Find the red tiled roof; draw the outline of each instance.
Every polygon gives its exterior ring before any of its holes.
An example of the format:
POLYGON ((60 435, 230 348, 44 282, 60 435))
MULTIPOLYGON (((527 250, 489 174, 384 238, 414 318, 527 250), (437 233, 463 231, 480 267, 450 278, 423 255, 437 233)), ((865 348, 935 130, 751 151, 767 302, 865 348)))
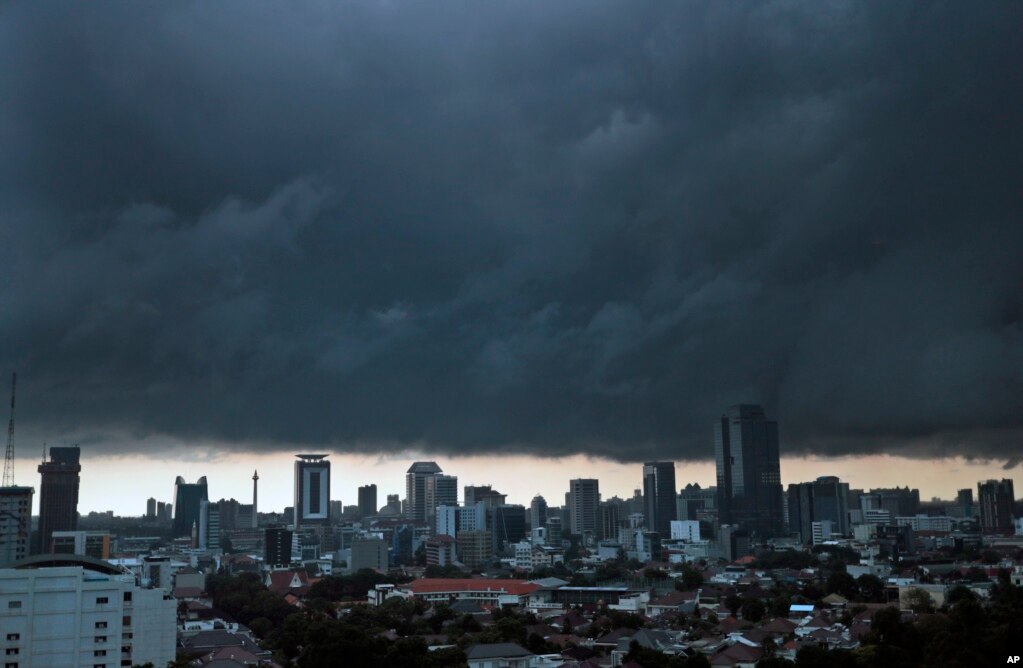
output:
POLYGON ((539 585, 520 580, 513 580, 478 578, 443 578, 441 579, 419 579, 402 586, 409 588, 415 594, 425 594, 468 591, 475 592, 485 592, 490 591, 522 596, 533 592, 539 589, 539 585))

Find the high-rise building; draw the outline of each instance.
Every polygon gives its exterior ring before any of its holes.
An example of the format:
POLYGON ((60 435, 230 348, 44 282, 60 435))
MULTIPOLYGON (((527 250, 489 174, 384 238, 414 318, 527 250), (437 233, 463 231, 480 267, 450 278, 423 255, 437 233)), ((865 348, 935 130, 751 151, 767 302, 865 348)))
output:
POLYGON ((464 486, 464 506, 472 506, 482 501, 489 508, 505 504, 507 495, 500 493, 493 489, 491 485, 483 485, 479 486, 469 485, 464 486))
POLYGON ((813 535, 813 523, 818 522, 827 522, 828 537, 834 534, 847 535, 850 531, 848 499, 849 486, 833 476, 823 476, 812 482, 789 485, 787 492, 787 501, 789 532, 797 534, 803 544, 811 542, 813 535))
POLYGON ((327 454, 297 454, 294 466, 294 524, 297 529, 304 526, 330 523, 330 462, 326 460, 327 454))
POLYGON ((722 524, 737 525, 760 538, 782 535, 784 531, 783 505, 780 469, 778 422, 767 419, 761 406, 740 404, 731 407, 715 424, 715 446, 719 519, 722 524))
POLYGON ((183 477, 177 476, 175 483, 174 518, 172 532, 174 537, 190 536, 193 526, 198 526, 201 502, 208 499, 208 484, 205 476, 199 478, 196 483, 186 483, 183 477))
POLYGON ((675 467, 674 462, 655 462, 646 462, 643 466, 643 476, 646 526, 664 536, 670 535, 670 522, 676 519, 676 498, 675 467))
POLYGON ((698 483, 691 483, 679 492, 677 503, 677 519, 682 520, 699 520, 698 514, 705 514, 716 509, 717 497, 717 487, 702 488, 698 483))
POLYGON ((980 516, 981 530, 986 533, 1011 533, 1013 529, 1014 486, 1012 478, 1000 480, 989 480, 978 483, 978 501, 980 509, 980 516))
POLYGON ((358 487, 358 506, 362 517, 372 517, 377 515, 378 508, 377 503, 377 487, 375 483, 358 487))
POLYGON ((265 565, 271 568, 288 566, 291 562, 294 534, 291 530, 281 527, 270 527, 265 530, 265 538, 264 542, 265 550, 265 565))
POLYGON ((969 488, 958 490, 956 504, 960 510, 961 515, 966 518, 972 518, 974 515, 974 503, 973 490, 969 488))
POLYGON ((458 497, 458 490, 457 477, 438 473, 424 478, 425 502, 425 520, 431 526, 435 524, 436 514, 436 508, 441 505, 457 505, 458 497))
POLYGON ((384 573, 388 567, 388 551, 386 542, 380 537, 357 537, 353 539, 351 550, 351 562, 348 569, 353 572, 368 569, 384 573))
POLYGON ((599 537, 608 540, 613 540, 617 539, 619 529, 623 524, 624 517, 623 512, 629 505, 625 502, 617 497, 613 497, 607 501, 600 504, 600 528, 599 537))
POLYGON ((526 510, 524 506, 515 504, 503 504, 490 509, 491 520, 490 524, 494 537, 496 551, 501 551, 508 545, 519 542, 526 537, 526 510))
POLYGON ((412 464, 406 475, 406 497, 408 504, 406 516, 410 520, 420 524, 427 521, 426 479, 443 472, 442 470, 434 461, 420 461, 412 464))
POLYGON ((531 500, 530 513, 530 524, 531 528, 545 527, 547 518, 547 503, 543 496, 537 495, 531 500))
POLYGON ((132 666, 146 664, 164 666, 175 659, 177 601, 167 595, 165 589, 138 587, 134 575, 125 575, 119 568, 91 558, 68 556, 55 561, 67 565, 53 566, 47 563, 15 569, 0 569, 0 640, 5 666, 68 668, 75 666, 132 666))
POLYGON ((570 481, 569 496, 569 504, 571 519, 570 532, 575 535, 589 534, 595 537, 599 528, 599 505, 600 501, 599 484, 598 479, 574 479, 570 481))
POLYGON ((216 552, 220 551, 221 517, 221 503, 211 503, 207 500, 201 500, 200 505, 200 517, 198 529, 199 548, 216 552))
POLYGON ((146 519, 151 520, 156 519, 157 515, 157 502, 155 498, 151 497, 147 500, 146 513, 146 519))
POLYGON ((30 553, 32 502, 34 491, 33 487, 15 486, 0 487, 0 567, 25 559, 30 553))
POLYGON ((39 529, 40 543, 40 552, 45 553, 50 551, 53 531, 73 531, 77 529, 78 515, 77 509, 80 479, 80 450, 78 446, 52 447, 49 452, 49 460, 39 464, 38 471, 41 475, 39 529))
POLYGON ((867 497, 874 507, 890 512, 893 517, 902 516, 914 516, 919 513, 920 499, 919 489, 911 489, 907 486, 903 488, 885 488, 871 489, 869 493, 860 497, 867 497))

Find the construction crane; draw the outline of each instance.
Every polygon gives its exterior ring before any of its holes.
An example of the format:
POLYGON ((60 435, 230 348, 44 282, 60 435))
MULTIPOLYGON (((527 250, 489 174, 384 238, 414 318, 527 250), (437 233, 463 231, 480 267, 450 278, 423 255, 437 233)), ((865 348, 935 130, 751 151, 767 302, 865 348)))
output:
POLYGON ((10 408, 10 415, 8 429, 6 449, 2 483, 2 487, 7 487, 14 486, 14 439, 15 392, 17 375, 15 371, 12 376, 12 384, 10 408))

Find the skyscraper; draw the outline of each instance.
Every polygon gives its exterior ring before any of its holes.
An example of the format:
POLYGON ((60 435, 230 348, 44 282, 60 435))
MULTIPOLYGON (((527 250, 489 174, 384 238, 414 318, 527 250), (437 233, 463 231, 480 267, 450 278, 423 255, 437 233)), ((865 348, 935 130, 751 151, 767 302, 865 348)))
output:
POLYGON ((530 508, 530 524, 531 528, 545 527, 547 518, 547 503, 543 496, 537 494, 532 500, 530 508))
POLYGON ((329 524, 330 520, 330 462, 326 460, 327 454, 297 454, 294 466, 294 525, 296 529, 303 526, 329 524))
POLYGON ((77 529, 78 516, 77 509, 80 479, 80 450, 78 446, 49 448, 50 460, 39 464, 38 471, 41 475, 39 530, 40 539, 39 548, 41 553, 49 553, 51 549, 52 532, 57 531, 73 531, 77 529))
POLYGON ((812 482, 789 485, 787 495, 789 533, 798 533, 802 543, 809 543, 813 534, 813 522, 830 522, 830 532, 845 536, 850 530, 848 507, 849 486, 833 476, 823 476, 812 482))
POLYGON ((778 422, 767 419, 761 406, 741 404, 732 406, 715 424, 715 443, 719 520, 723 524, 737 525, 761 538, 781 535, 784 531, 782 490, 780 477, 778 422))
POLYGON ((434 461, 414 462, 408 470, 406 476, 406 499, 408 504, 407 515, 408 519, 414 522, 421 523, 426 522, 427 514, 426 491, 426 479, 443 471, 434 461))
POLYGON ((1012 479, 1002 479, 1001 481, 993 480, 978 483, 978 501, 980 509, 980 516, 981 530, 986 533, 1010 533, 1013 529, 1014 484, 1012 479))
POLYGON ((183 477, 177 476, 175 483, 175 500, 173 505, 174 517, 172 532, 174 537, 190 536, 194 524, 197 528, 200 517, 201 502, 208 499, 208 487, 206 477, 200 477, 195 484, 186 483, 183 477))
POLYGON ((670 521, 677 519, 676 513, 677 509, 676 498, 675 467, 673 462, 655 462, 646 462, 643 466, 643 476, 646 526, 652 530, 659 532, 663 538, 670 535, 670 521))
POLYGON ((157 502, 155 498, 151 497, 147 500, 146 513, 146 518, 151 520, 157 518, 157 502))
POLYGON ((569 504, 571 519, 570 530, 572 534, 581 535, 588 533, 595 536, 599 528, 599 505, 600 501, 599 484, 598 479, 574 479, 570 481, 569 498, 569 504))
POLYGON ((20 486, 0 487, 0 568, 28 557, 30 552, 31 524, 33 488, 20 486))
POLYGON ((377 515, 378 508, 377 503, 377 487, 374 483, 358 487, 358 504, 360 511, 361 517, 371 517, 377 515))
POLYGON ((424 478, 425 502, 425 519, 428 524, 434 525, 436 520, 436 508, 441 505, 456 506, 458 501, 457 486, 457 477, 440 473, 424 478))

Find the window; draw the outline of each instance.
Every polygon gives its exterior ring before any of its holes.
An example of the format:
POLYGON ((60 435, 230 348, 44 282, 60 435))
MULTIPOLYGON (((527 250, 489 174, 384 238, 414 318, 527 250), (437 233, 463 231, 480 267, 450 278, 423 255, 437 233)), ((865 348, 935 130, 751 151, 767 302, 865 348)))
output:
POLYGON ((130 627, 131 625, 132 620, 131 616, 123 616, 122 619, 122 626, 125 627, 130 627))
POLYGON ((9 662, 5 663, 5 668, 18 668, 18 663, 16 662, 9 662))
POLYGON ((13 600, 8 602, 8 609, 20 609, 22 606, 22 602, 19 600, 13 600))
POLYGON ((108 640, 106 636, 96 636, 94 640, 95 643, 104 643, 108 640))
POLYGON ((123 601, 126 602, 131 602, 132 600, 132 592, 128 591, 125 591, 123 595, 123 601))
POLYGON ((109 603, 109 601, 108 597, 97 597, 96 602, 96 604, 105 604, 109 603))
POLYGON ((95 650, 94 652, 94 656, 99 657, 106 656, 106 650, 95 650))
POLYGON ((19 654, 19 649, 17 648, 9 648, 7 649, 6 650, 6 655, 10 656, 19 654))
POLYGON ((107 628, 108 624, 106 621, 100 621, 95 623, 95 628, 98 629, 103 629, 107 628))
POLYGON ((16 641, 20 639, 20 634, 16 633, 10 633, 6 635, 6 640, 11 641, 16 641))

